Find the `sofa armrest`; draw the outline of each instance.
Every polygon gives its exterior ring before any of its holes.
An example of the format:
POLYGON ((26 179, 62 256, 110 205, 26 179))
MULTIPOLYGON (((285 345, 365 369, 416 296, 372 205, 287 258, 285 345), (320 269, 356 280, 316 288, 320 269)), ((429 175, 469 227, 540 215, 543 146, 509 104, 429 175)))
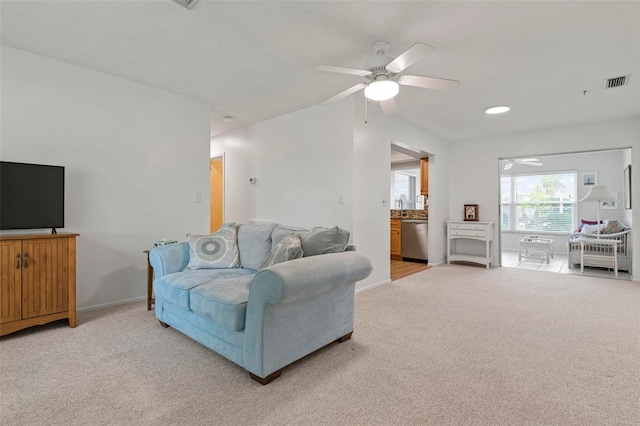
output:
POLYGON ((371 261, 366 257, 353 251, 306 257, 273 265, 259 272, 254 279, 249 299, 250 304, 252 300, 252 293, 256 290, 253 298, 269 303, 288 303, 300 299, 314 296, 338 286, 359 281, 369 276, 372 270, 371 261))
POLYGON ((258 272, 254 278, 249 295, 246 313, 243 351, 244 367, 253 374, 264 377, 342 336, 353 331, 353 304, 355 283, 369 276, 373 266, 368 258, 354 251, 305 257, 277 264, 258 272))
POLYGON ((186 242, 182 242, 153 248, 149 254, 149 260, 154 271, 154 280, 168 274, 179 272, 185 269, 189 262, 189 244, 186 242))

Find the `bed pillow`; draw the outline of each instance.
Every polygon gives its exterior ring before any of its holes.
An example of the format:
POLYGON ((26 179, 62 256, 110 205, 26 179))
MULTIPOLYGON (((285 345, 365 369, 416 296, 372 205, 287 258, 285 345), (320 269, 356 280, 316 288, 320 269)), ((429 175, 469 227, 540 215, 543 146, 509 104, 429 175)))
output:
POLYGON ((214 233, 209 235, 189 235, 188 240, 190 257, 188 267, 189 270, 200 269, 217 269, 236 268, 240 267, 239 254, 237 243, 237 228, 234 226, 224 226, 214 233))
POLYGON ((275 264, 303 257, 303 252, 300 238, 294 232, 282 238, 281 241, 276 245, 275 245, 260 268, 261 270, 275 264))

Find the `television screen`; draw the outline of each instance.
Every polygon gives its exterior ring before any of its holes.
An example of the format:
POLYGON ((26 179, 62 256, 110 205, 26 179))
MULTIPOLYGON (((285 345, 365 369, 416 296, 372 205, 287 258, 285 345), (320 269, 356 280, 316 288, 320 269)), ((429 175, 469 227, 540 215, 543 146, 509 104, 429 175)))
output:
POLYGON ((0 161, 0 230, 21 229, 64 228, 64 191, 65 171, 64 167, 58 166, 30 164, 0 161))

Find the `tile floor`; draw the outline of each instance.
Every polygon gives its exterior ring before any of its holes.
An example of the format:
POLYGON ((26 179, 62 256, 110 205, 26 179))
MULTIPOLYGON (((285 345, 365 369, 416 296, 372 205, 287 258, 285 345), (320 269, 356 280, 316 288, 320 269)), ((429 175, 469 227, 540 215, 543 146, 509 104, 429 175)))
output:
POLYGON ((502 253, 502 267, 512 267, 522 269, 548 271, 566 274, 571 274, 595 276, 627 280, 631 279, 630 274, 624 271, 619 271, 617 278, 612 269, 589 267, 584 267, 584 274, 581 274, 580 265, 575 265, 570 269, 567 264, 567 254, 557 253, 550 260, 549 264, 546 263, 546 259, 523 259, 518 261, 518 251, 508 251, 504 250, 502 253))

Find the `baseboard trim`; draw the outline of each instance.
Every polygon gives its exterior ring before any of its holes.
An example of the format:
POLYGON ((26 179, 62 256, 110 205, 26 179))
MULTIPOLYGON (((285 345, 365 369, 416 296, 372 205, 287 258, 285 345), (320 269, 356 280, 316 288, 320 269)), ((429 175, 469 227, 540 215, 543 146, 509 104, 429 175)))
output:
POLYGON ((357 294, 374 289, 384 285, 392 283, 390 279, 388 279, 380 282, 369 285, 355 290, 355 294, 357 294))
POLYGON ((97 305, 93 305, 77 309, 77 313, 79 313, 97 310, 128 304, 133 303, 139 302, 148 300, 146 296, 112 302, 97 305))
POLYGON ((438 261, 440 262, 434 262, 432 263, 430 262, 426 265, 429 267, 436 267, 444 265, 447 262, 443 261, 438 261))

